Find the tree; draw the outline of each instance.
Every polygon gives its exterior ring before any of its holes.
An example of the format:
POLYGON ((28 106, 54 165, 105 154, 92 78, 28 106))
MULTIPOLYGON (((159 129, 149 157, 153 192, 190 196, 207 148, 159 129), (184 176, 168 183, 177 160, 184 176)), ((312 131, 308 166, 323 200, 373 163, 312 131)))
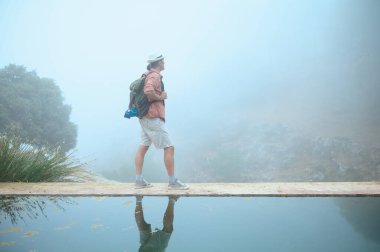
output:
POLYGON ((38 77, 35 72, 28 72, 25 67, 12 64, 0 69, 0 133, 6 133, 10 131, 14 134, 18 135, 25 143, 40 147, 53 148, 59 148, 65 152, 75 147, 77 134, 77 126, 73 123, 69 121, 71 111, 71 107, 63 103, 63 98, 61 90, 52 79, 38 77))

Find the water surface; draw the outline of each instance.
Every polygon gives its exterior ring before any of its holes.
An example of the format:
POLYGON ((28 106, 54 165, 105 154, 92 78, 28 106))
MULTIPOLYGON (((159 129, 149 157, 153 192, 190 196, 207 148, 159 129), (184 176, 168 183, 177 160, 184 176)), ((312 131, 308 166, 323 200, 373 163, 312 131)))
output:
POLYGON ((344 251, 380 251, 380 198, 369 197, 363 198, 296 197, 292 198, 260 197, 183 197, 177 199, 165 197, 145 197, 141 200, 134 197, 77 197, 71 198, 25 197, 1 198, 0 251, 28 251, 48 252, 55 251, 189 251, 344 251))

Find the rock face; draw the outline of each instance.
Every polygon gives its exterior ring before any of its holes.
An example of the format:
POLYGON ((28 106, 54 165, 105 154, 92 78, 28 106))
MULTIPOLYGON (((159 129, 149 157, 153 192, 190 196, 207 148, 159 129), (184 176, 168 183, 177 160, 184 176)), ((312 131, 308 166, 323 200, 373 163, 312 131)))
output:
POLYGON ((190 180, 206 182, 216 181, 221 182, 245 182, 268 181, 380 181, 380 146, 368 146, 354 142, 347 138, 326 138, 308 135, 281 125, 254 125, 241 132, 230 132, 211 142, 206 146, 199 147, 203 150, 193 154, 194 158, 188 170, 191 174, 187 174, 190 180))

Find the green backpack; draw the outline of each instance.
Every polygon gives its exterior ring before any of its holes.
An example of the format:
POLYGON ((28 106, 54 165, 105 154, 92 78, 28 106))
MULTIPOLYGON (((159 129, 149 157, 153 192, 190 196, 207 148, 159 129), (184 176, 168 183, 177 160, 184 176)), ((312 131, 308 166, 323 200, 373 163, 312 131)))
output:
MULTIPOLYGON (((150 106, 152 104, 144 93, 144 90, 145 80, 148 75, 152 73, 153 72, 147 72, 149 73, 144 73, 140 78, 132 82, 130 86, 130 97, 129 110, 133 110, 132 115, 133 116, 137 116, 141 118, 147 114, 150 106), (133 114, 133 113, 133 112, 137 110, 137 114, 133 114)), ((165 89, 161 80, 161 87, 163 91, 165 89)))

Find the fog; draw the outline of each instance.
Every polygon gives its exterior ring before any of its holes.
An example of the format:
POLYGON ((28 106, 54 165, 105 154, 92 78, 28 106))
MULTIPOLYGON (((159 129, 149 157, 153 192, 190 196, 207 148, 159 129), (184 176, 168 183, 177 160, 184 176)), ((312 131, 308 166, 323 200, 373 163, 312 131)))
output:
MULTIPOLYGON (((134 155, 140 139, 140 128, 137 118, 126 119, 122 116, 129 102, 129 84, 145 71, 147 56, 157 51, 165 56, 164 84, 168 94, 166 105, 166 123, 175 146, 176 174, 185 181, 209 181, 380 180, 380 32, 380 2, 375 0, 251 1, 14 1, 0 0, 0 68, 10 64, 24 65, 30 71, 35 70, 39 76, 54 79, 63 92, 66 103, 72 106, 71 120, 78 125, 78 139, 75 155, 91 169, 111 179, 131 182, 134 178, 134 155)), ((146 158, 143 174, 152 181, 165 181, 166 177, 163 161, 163 152, 152 147, 146 158)))

